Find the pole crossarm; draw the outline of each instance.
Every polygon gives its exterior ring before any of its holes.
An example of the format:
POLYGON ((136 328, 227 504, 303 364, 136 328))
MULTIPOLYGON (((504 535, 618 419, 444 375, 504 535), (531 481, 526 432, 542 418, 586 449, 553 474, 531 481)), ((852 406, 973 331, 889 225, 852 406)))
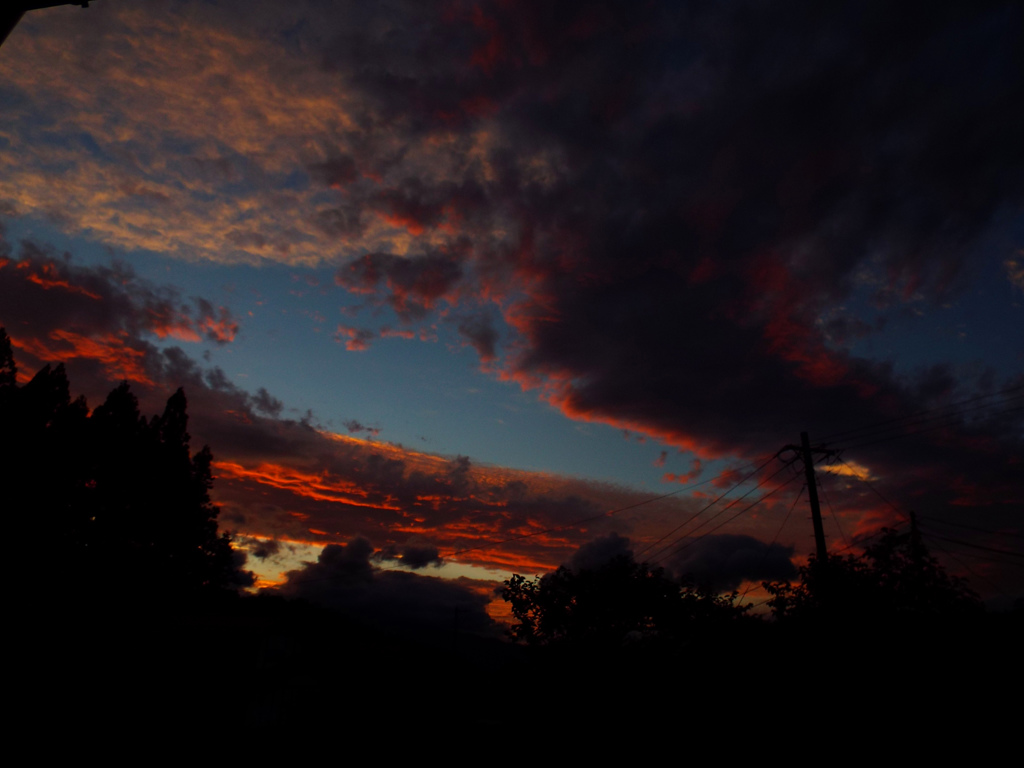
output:
MULTIPOLYGON (((811 446, 810 449, 812 454, 826 458, 831 457, 840 457, 841 451, 839 450, 826 448, 823 444, 816 446, 811 446)), ((790 451, 794 452, 799 458, 803 458, 804 449, 802 445, 789 444, 782 447, 775 455, 777 458, 781 458, 783 453, 790 451)))

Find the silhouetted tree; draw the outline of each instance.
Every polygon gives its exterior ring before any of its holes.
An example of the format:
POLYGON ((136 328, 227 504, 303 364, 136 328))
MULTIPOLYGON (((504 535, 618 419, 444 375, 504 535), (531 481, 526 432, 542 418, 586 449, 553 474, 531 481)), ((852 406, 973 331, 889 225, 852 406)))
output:
POLYGON ((913 525, 910 531, 902 534, 893 529, 884 529, 881 537, 877 543, 867 548, 865 555, 871 564, 871 571, 885 597, 883 604, 887 612, 918 616, 949 616, 979 611, 982 602, 962 578, 949 575, 926 548, 917 527, 913 525))
POLYGON ((246 584, 252 577, 238 567, 227 534, 219 534, 216 520, 219 510, 210 501, 212 455, 206 446, 193 457, 189 445, 187 401, 181 388, 169 399, 163 414, 145 420, 127 383, 115 388, 90 416, 84 397, 72 401, 64 365, 46 366, 21 388, 7 371, 15 371, 8 337, 0 334, 0 465, 3 471, 2 493, 12 502, 7 511, 23 554, 22 571, 35 573, 33 586, 59 594, 89 594, 95 596, 185 596, 246 584))
POLYGON ((516 621, 510 631, 513 638, 531 645, 566 644, 597 646, 619 646, 636 641, 675 641, 687 638, 692 633, 730 623, 744 616, 745 610, 734 605, 735 596, 716 595, 671 579, 662 569, 635 562, 630 555, 619 555, 600 567, 578 570, 565 566, 533 581, 516 574, 506 582, 500 594, 510 605, 516 621))
POLYGON ((949 576, 924 545, 916 528, 903 535, 892 529, 884 529, 878 542, 866 549, 861 557, 831 555, 823 562, 812 555, 807 564, 799 569, 800 583, 764 583, 772 597, 769 604, 776 619, 782 620, 867 622, 901 620, 907 622, 961 617, 981 610, 981 602, 962 579, 949 576))

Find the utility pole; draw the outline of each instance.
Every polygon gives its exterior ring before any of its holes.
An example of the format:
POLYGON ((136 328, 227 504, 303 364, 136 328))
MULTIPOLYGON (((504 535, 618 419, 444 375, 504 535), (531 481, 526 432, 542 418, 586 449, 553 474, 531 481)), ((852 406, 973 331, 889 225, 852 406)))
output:
POLYGON ((807 485, 811 507, 813 528, 816 546, 816 556, 819 563, 825 563, 827 556, 827 551, 818 497, 814 467, 814 454, 826 456, 836 455, 836 451, 830 451, 821 447, 812 448, 808 434, 805 430, 801 435, 801 445, 788 445, 781 449, 779 453, 788 450, 792 450, 800 456, 804 464, 807 485))
POLYGON ((806 478, 810 502, 817 557, 820 562, 824 563, 827 557, 827 551, 816 485, 816 477, 808 433, 804 430, 801 434, 801 451, 805 468, 806 478))

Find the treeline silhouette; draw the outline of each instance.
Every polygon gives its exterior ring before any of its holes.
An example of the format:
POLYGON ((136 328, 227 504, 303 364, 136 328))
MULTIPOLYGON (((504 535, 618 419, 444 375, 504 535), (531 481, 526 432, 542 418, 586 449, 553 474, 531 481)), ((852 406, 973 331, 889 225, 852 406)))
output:
MULTIPOLYGON (((517 574, 505 582, 502 593, 515 619, 509 634, 529 655, 515 678, 531 693, 571 702, 572 712, 558 712, 575 726, 605 722, 608 728, 655 734, 685 723, 705 735, 723 735, 736 725, 733 715, 742 715, 742 728, 793 718, 824 742, 867 718, 878 724, 900 722, 914 729, 933 729, 938 721, 959 733, 1007 721, 1007 713, 990 694, 999 684, 1019 685, 1019 650, 1024 639, 1021 613, 991 614, 963 581, 946 573, 924 545, 915 527, 905 534, 889 529, 861 555, 831 555, 822 562, 811 556, 794 582, 765 583, 770 613, 759 617, 738 603, 738 594, 721 595, 621 554, 599 565, 585 568, 566 566, 531 580, 517 574)), ((873 743, 876 735, 858 732, 859 737, 873 743)))
POLYGON ((869 624, 902 625, 929 624, 938 621, 963 621, 977 618, 985 607, 963 579, 949 575, 927 549, 914 522, 909 532, 902 533, 890 528, 883 529, 879 540, 866 548, 861 556, 830 555, 822 562, 812 554, 807 564, 799 568, 799 583, 765 583, 765 588, 772 596, 768 603, 776 620, 789 623, 869 624))
MULTIPOLYGON (((673 578, 660 568, 636 562, 631 555, 620 554, 597 567, 579 568, 564 566, 547 575, 530 580, 517 574, 505 582, 500 594, 508 602, 515 621, 508 634, 528 646, 573 647, 577 650, 598 648, 605 652, 629 645, 663 649, 693 642, 709 634, 719 638, 723 631, 739 633, 750 627, 750 605, 737 605, 738 593, 723 595, 695 584, 689 577, 673 578)), ((813 554, 799 570, 799 582, 766 582, 762 585, 771 597, 766 601, 775 623, 787 627, 874 627, 881 625, 906 629, 973 620, 985 610, 982 603, 961 578, 949 576, 925 546, 915 524, 907 534, 884 528, 878 542, 866 548, 862 555, 830 555, 821 562, 813 554)))
POLYGON ((517 574, 505 582, 500 594, 509 605, 515 621, 509 632, 512 638, 533 647, 544 646, 572 647, 577 652, 586 650, 605 654, 608 650, 631 645, 670 648, 708 634, 721 634, 748 617, 746 610, 736 604, 736 595, 723 596, 702 588, 687 580, 675 580, 662 569, 636 562, 630 554, 619 554, 598 567, 579 568, 563 565, 550 574, 531 580, 517 574))
POLYGON ((71 608, 144 601, 191 600, 252 582, 252 576, 241 569, 226 534, 218 532, 218 508, 210 502, 212 455, 208 447, 191 454, 186 397, 180 388, 168 399, 163 413, 147 418, 140 414, 138 402, 126 381, 111 391, 103 403, 90 411, 84 396, 71 400, 69 383, 63 364, 44 367, 19 387, 11 343, 4 329, 0 329, 0 420, 4 435, 0 448, 5 506, 22 554, 24 571, 34 575, 26 584, 32 597, 71 608))

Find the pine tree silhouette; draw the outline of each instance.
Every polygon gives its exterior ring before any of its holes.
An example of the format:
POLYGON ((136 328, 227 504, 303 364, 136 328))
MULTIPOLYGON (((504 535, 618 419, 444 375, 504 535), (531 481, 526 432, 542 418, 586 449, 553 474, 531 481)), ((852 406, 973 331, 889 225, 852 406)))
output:
POLYGON ((84 397, 72 401, 64 365, 43 367, 29 382, 19 388, 9 337, 0 329, 0 404, 2 489, 22 556, 19 571, 35 574, 30 584, 36 591, 73 600, 100 599, 188 598, 249 583, 252 576, 238 567, 227 535, 218 533, 218 508, 210 502, 212 455, 208 447, 191 455, 186 396, 180 388, 169 398, 163 413, 148 420, 140 414, 138 402, 126 381, 116 388, 90 416, 84 397))

